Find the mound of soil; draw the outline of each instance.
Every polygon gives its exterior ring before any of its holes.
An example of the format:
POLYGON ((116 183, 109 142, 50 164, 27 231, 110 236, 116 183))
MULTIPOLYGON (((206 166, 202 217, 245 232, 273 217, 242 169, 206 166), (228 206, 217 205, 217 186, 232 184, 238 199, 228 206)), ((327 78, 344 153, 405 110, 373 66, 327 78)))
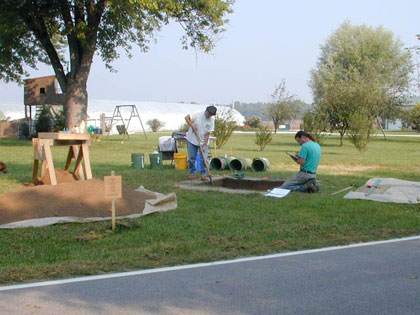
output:
MULTIPOLYGON (((0 195, 0 224, 3 224, 36 218, 73 216, 85 218, 94 217, 110 217, 111 201, 104 199, 104 182, 98 179, 84 180, 75 180, 72 174, 58 171, 57 173, 58 185, 32 185, 24 188, 18 191, 13 191, 0 195)), ((122 198, 116 200, 116 216, 123 216, 133 214, 142 213, 144 208, 146 199, 154 199, 155 195, 136 191, 124 186, 122 188, 122 198)))

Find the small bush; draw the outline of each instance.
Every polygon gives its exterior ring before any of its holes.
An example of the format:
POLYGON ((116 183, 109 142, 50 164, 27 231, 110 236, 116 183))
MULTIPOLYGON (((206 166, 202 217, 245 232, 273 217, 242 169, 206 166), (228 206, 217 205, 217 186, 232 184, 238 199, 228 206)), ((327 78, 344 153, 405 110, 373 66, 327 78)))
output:
POLYGON ((260 125, 259 129, 256 133, 256 136, 255 143, 260 147, 260 151, 263 151, 265 148, 267 144, 271 143, 273 137, 273 133, 269 130, 267 126, 261 125, 260 125))
POLYGON ((31 138, 29 125, 28 122, 24 121, 21 121, 19 125, 19 139, 22 140, 27 140, 31 138))
POLYGON ((43 107, 36 122, 35 127, 37 133, 42 132, 49 132, 52 130, 51 121, 51 115, 48 107, 47 106, 43 106, 43 107))
POLYGON ((247 125, 252 128, 259 128, 261 124, 261 119, 258 117, 254 117, 256 116, 252 117, 251 117, 245 120, 244 124, 247 125))
POLYGON ((316 142, 321 145, 323 143, 324 139, 327 134, 328 127, 328 123, 327 116, 323 112, 319 111, 316 112, 308 111, 304 114, 303 123, 303 130, 311 133, 314 137, 316 142))
POLYGON ((236 122, 232 119, 233 115, 231 110, 228 110, 230 111, 219 113, 221 114, 218 113, 215 118, 215 126, 214 135, 217 139, 216 140, 216 144, 217 148, 221 148, 222 146, 226 144, 236 127, 236 122))
POLYGON ((177 129, 181 132, 186 132, 188 131, 190 126, 189 127, 188 123, 185 123, 183 124, 177 129))
POLYGON ((373 126, 374 118, 370 117, 366 111, 361 110, 353 113, 349 116, 349 120, 350 124, 348 129, 347 134, 350 140, 354 145, 359 152, 362 153, 366 151, 370 136, 373 131, 373 126))
POLYGON ((416 130, 418 131, 416 132, 420 132, 420 104, 418 104, 408 112, 408 121, 412 128, 416 130))
POLYGON ((64 130, 65 126, 65 120, 66 116, 65 115, 65 111, 63 110, 61 110, 57 113, 56 114, 54 120, 54 124, 53 131, 56 132, 64 130))
POLYGON ((157 119, 151 119, 153 120, 148 120, 146 124, 149 126, 152 131, 152 132, 156 132, 162 128, 164 127, 165 123, 157 119))

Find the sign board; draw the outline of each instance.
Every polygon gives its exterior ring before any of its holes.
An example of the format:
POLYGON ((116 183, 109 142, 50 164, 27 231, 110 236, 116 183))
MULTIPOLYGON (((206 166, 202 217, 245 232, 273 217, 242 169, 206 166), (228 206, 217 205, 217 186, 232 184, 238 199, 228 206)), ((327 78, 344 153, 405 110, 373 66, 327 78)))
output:
POLYGON ((122 181, 121 176, 104 176, 105 192, 105 199, 115 199, 122 198, 122 181))

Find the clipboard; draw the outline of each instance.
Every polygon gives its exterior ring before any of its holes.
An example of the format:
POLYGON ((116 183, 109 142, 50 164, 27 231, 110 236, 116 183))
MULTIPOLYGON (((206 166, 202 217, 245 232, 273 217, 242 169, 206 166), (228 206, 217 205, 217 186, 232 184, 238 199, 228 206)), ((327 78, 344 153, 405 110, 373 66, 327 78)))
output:
POLYGON ((297 161, 299 158, 294 155, 290 154, 289 152, 285 152, 285 154, 286 154, 292 158, 293 160, 297 161))

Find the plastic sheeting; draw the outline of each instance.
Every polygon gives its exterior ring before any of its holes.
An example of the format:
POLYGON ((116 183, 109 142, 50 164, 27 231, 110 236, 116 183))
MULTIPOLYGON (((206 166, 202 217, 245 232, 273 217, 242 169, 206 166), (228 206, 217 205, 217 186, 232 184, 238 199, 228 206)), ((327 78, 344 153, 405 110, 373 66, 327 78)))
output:
POLYGON ((346 199, 359 199, 376 201, 383 202, 403 203, 412 204, 416 204, 420 203, 420 182, 409 181, 392 178, 372 178, 367 181, 365 185, 353 192, 350 192, 343 197, 346 199), (369 187, 375 184, 379 179, 380 181, 378 187, 374 189, 370 195, 368 195, 369 187))

